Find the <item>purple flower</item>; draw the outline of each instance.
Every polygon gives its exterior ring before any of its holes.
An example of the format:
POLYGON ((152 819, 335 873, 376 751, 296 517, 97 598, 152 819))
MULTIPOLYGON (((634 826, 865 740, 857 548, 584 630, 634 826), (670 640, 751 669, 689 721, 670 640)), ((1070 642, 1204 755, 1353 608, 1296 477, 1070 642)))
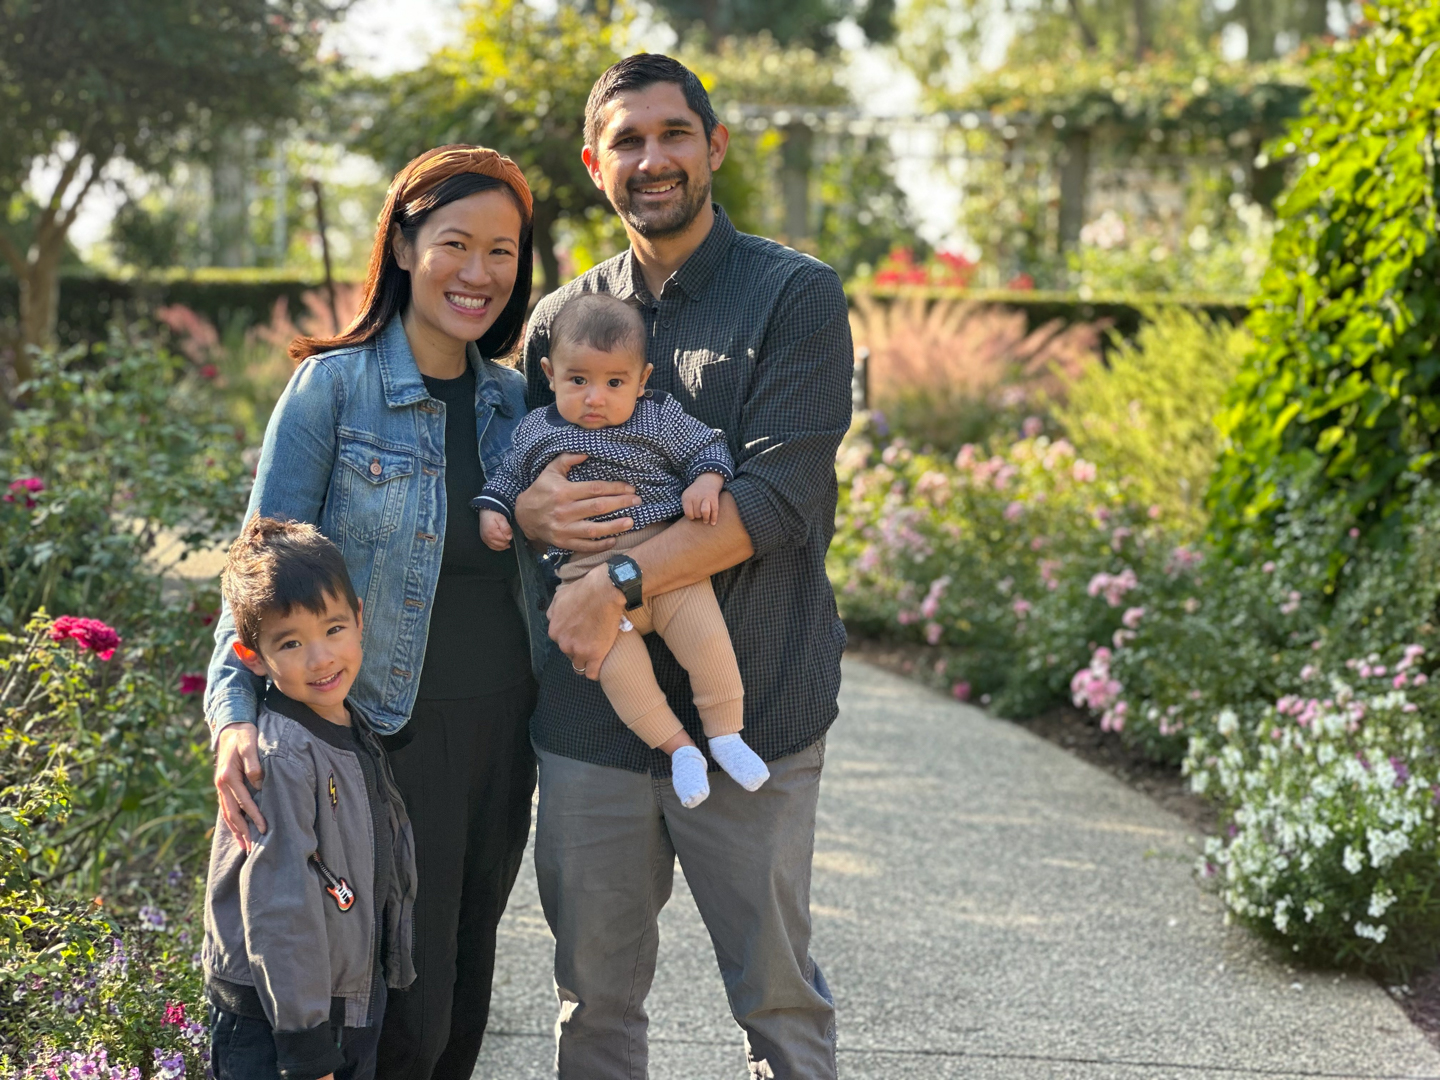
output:
POLYGON ((146 905, 141 907, 139 911, 140 929, 146 931, 165 931, 167 924, 167 917, 164 911, 154 906, 146 905))
POLYGON ((1389 761, 1396 774, 1395 787, 1403 787, 1408 781, 1411 775, 1409 768, 1405 761, 1401 758, 1397 756, 1391 756, 1389 761))

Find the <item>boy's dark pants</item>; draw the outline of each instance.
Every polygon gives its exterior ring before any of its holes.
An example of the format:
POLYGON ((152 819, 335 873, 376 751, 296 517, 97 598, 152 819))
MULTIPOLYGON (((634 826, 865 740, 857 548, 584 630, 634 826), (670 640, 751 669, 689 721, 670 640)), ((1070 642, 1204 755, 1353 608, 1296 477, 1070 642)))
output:
POLYGON ((535 684, 526 678, 520 685, 473 699, 417 701, 406 729, 384 740, 414 830, 418 880, 414 928, 415 984, 404 990, 392 990, 380 1050, 377 1080, 471 1080, 488 1019, 498 926, 523 858, 528 835, 536 766, 527 726, 535 701, 535 684))
MULTIPOLYGON (((272 1029, 268 1021, 223 1011, 212 1006, 210 1012, 211 1066, 217 1080, 279 1080, 276 1050, 272 1029)), ((376 1066, 376 1055, 385 1007, 386 996, 382 988, 377 1005, 377 1015, 369 1028, 339 1028, 339 1044, 346 1063, 334 1073, 335 1080, 373 1080, 376 1066)))

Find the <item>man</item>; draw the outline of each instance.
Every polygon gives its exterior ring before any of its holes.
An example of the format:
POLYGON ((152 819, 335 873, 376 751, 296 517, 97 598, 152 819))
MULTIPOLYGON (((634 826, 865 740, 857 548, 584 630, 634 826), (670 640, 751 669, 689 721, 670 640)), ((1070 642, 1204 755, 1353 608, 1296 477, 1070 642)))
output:
MULTIPOLYGON (((647 1067, 645 998, 652 982, 658 942, 657 915, 670 894, 677 854, 713 942, 734 1015, 744 1030, 753 1076, 815 1080, 836 1075, 834 1005, 824 977, 809 955, 811 856, 825 733, 835 716, 844 633, 823 567, 837 504, 833 457, 850 420, 851 342, 842 285, 829 267, 775 243, 739 233, 711 198, 711 172, 723 162, 729 139, 695 74, 668 57, 642 54, 619 62, 596 81, 587 106, 584 163, 625 224, 631 247, 539 303, 524 349, 531 408, 553 400, 541 371, 553 315, 577 291, 605 291, 638 304, 646 322, 652 388, 673 394, 688 412, 725 433, 737 467, 716 526, 687 519, 579 579, 549 606, 550 635, 559 648, 544 674, 531 730, 541 765, 536 860, 542 903, 557 942, 555 979, 560 1000, 557 1065, 561 1080, 643 1080, 647 1067), (596 681, 629 602, 680 588, 711 575, 736 651, 745 689, 744 738, 769 765, 772 779, 753 794, 716 771, 710 799, 695 811, 681 807, 668 780, 669 758, 649 749, 620 723, 596 681)), ((568 482, 566 473, 581 457, 558 458, 517 502, 515 518, 530 541, 583 552, 607 550, 631 520, 587 520, 639 502, 625 484, 568 482)), ((697 745, 706 745, 685 675, 658 637, 647 638, 660 686, 697 745)))

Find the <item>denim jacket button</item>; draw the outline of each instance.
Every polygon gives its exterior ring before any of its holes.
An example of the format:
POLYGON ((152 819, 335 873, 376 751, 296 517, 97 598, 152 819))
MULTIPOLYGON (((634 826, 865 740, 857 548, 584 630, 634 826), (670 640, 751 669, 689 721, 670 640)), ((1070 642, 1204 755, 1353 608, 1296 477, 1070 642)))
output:
POLYGON ((384 471, 379 458, 374 458, 371 463, 369 469, 372 475, 379 476, 384 471))

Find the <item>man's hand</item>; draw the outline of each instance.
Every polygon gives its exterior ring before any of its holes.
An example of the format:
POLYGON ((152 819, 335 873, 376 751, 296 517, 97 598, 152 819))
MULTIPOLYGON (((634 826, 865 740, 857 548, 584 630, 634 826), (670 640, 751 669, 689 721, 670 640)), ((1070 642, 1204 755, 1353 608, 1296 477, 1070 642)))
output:
POLYGON ((266 822, 246 787, 245 780, 258 790, 264 781, 258 758, 258 727, 248 723, 234 723, 223 728, 217 740, 214 783, 217 790, 222 818, 244 851, 249 851, 250 841, 245 818, 249 819, 262 834, 267 830, 266 822))
POLYGON ((724 478, 720 473, 708 472, 702 474, 682 492, 682 506, 686 517, 692 520, 705 522, 713 526, 718 522, 720 503, 720 493, 724 484, 724 478))
POLYGON ((479 515, 479 527, 482 540, 491 550, 504 551, 510 547, 513 539, 513 531, 509 522, 501 512, 489 509, 481 509, 479 515))
POLYGON ((527 538, 536 543, 586 553, 605 551, 613 547, 613 537, 629 530, 634 522, 629 517, 594 523, 588 519, 639 505, 641 501, 630 484, 601 481, 569 482, 568 471, 588 457, 583 454, 564 454, 556 457, 529 488, 518 497, 515 509, 515 519, 527 538))
POLYGON ((616 640, 625 610, 625 598, 610 579, 607 566, 601 564, 582 577, 560 588, 548 608, 549 636, 570 659, 573 669, 592 680, 599 680, 602 664, 616 640))

